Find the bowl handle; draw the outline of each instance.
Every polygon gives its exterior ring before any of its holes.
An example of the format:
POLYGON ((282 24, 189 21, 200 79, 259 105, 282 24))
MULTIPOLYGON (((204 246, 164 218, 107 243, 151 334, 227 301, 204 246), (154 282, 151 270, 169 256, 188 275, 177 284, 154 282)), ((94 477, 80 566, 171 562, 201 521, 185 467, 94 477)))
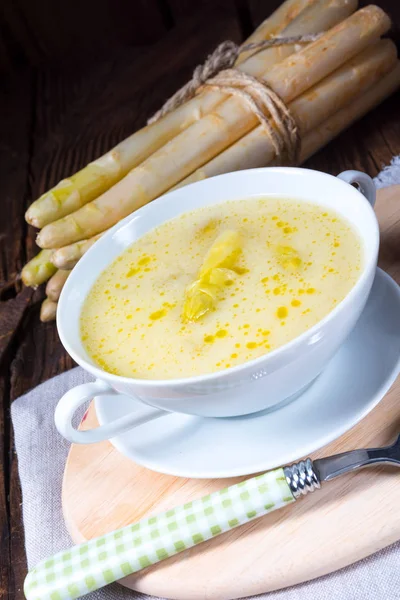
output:
POLYGON ((107 440, 154 419, 161 417, 170 413, 144 405, 140 411, 135 411, 111 422, 93 429, 80 431, 74 428, 72 424, 72 419, 77 409, 83 404, 91 400, 96 396, 108 395, 119 396, 120 394, 100 379, 90 383, 86 383, 75 387, 67 392, 58 402, 55 412, 55 423, 58 430, 67 440, 73 443, 84 444, 94 443, 107 440))
POLYGON ((376 188, 374 183, 371 177, 366 174, 359 171, 353 170, 347 170, 336 176, 349 184, 358 184, 359 190, 365 197, 372 207, 374 207, 376 199, 376 188))

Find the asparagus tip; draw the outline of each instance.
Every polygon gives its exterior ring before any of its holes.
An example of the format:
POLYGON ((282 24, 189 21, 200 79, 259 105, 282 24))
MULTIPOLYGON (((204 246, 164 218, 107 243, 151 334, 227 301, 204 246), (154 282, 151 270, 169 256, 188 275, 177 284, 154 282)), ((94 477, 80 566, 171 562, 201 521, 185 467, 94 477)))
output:
POLYGON ((25 213, 25 219, 27 223, 35 227, 35 228, 39 228, 41 226, 40 225, 34 212, 32 209, 32 204, 27 210, 25 213))
POLYGON ((63 265, 61 264, 56 252, 55 252, 51 255, 50 260, 50 261, 57 269, 63 268, 63 265))
POLYGON ((27 287, 30 287, 35 290, 38 288, 38 284, 34 283, 30 272, 23 270, 26 268, 23 268, 21 272, 18 277, 18 278, 22 280, 23 284, 27 287))
POLYGON ((47 297, 42 303, 40 313, 40 318, 41 322, 48 322, 56 319, 56 315, 57 309, 57 302, 54 302, 47 297))
POLYGON ((31 279, 29 270, 27 270, 24 266, 20 274, 20 278, 21 278, 24 285, 27 286, 31 286, 31 279))
POLYGON ((40 248, 44 248, 46 247, 42 245, 43 243, 41 238, 44 237, 40 234, 42 234, 42 231, 39 231, 36 237, 36 243, 40 248))

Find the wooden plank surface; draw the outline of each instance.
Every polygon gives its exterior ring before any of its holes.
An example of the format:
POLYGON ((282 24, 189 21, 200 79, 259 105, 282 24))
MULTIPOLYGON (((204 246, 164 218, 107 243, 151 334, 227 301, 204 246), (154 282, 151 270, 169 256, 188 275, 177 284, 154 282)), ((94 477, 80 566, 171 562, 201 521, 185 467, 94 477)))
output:
POLYGON ((3 0, 0 9, 0 39, 9 55, 10 62, 41 66, 49 64, 78 64, 83 60, 88 61, 99 55, 105 56, 113 49, 155 42, 163 37, 168 27, 159 6, 159 0, 120 0, 116 2, 112 0, 71 0, 67 3, 48 0, 3 0))
POLYGON ((241 33, 235 11, 225 5, 206 8, 194 16, 181 16, 178 24, 153 46, 116 52, 110 58, 78 71, 31 70, 12 77, 0 94, 0 156, 2 193, 0 197, 0 444, 0 599, 23 599, 22 586, 26 570, 21 517, 21 498, 9 416, 10 402, 39 383, 72 367, 73 363, 61 347, 53 323, 44 325, 39 322, 39 305, 44 291, 21 290, 13 282, 25 261, 35 254, 35 231, 25 225, 23 215, 30 202, 67 173, 78 169, 144 124, 149 116, 158 109, 162 102, 190 77, 194 67, 219 43, 227 38, 241 42, 241 33))
MULTIPOLYGON (((158 42, 151 46, 117 48, 106 57, 87 67, 58 70, 30 68, 2 81, 0 92, 0 186, 0 440, 0 598, 21 600, 25 565, 20 505, 21 501, 9 414, 10 402, 39 383, 71 367, 73 363, 61 347, 53 323, 42 325, 37 318, 42 291, 22 290, 14 281, 24 261, 35 253, 35 232, 24 224, 23 213, 31 201, 63 176, 80 167, 142 125, 167 97, 190 76, 191 71, 222 39, 240 40, 248 25, 244 13, 251 5, 238 0, 234 2, 206 2, 193 13, 176 2, 174 10, 166 2, 159 0, 163 19, 169 22, 158 42)), ((306 166, 335 174, 346 168, 359 168, 373 176, 400 151, 399 92, 311 159, 306 166)), ((381 0, 385 6, 400 26, 400 4, 395 0, 381 0)), ((254 25, 269 13, 273 0, 258 3, 266 13, 250 12, 254 25)), ((0 18, 0 49, 3 44, 4 29, 0 18)))
MULTIPOLYGON (((10 569, 11 559, 11 533, 14 523, 11 518, 10 495, 11 480, 10 465, 13 455, 11 441, 8 408, 11 385, 8 366, 12 357, 15 334, 20 324, 32 292, 25 290, 17 294, 20 286, 12 284, 26 257, 25 246, 26 228, 23 224, 24 204, 27 198, 29 185, 28 179, 32 120, 31 110, 32 94, 32 78, 30 74, 10 79, 4 87, 0 88, 0 104, 4 116, 0 122, 0 161, 3 171, 2 175, 0 233, 0 282, 10 282, 9 286, 3 287, 1 291, 0 314, 0 397, 2 401, 0 408, 0 598, 5 598, 15 590, 15 582, 14 571, 10 569)), ((14 476, 12 486, 16 486, 18 479, 14 476)), ((20 560, 23 560, 23 551, 21 547, 20 560)), ((19 517, 16 522, 21 522, 19 517)))

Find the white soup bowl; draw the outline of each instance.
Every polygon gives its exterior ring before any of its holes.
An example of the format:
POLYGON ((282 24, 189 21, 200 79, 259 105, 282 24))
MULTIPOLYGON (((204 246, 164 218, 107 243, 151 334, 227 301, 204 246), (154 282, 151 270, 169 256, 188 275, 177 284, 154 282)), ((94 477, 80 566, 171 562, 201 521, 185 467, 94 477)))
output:
POLYGON ((365 174, 349 170, 336 177, 316 171, 298 168, 277 167, 241 171, 219 176, 190 185, 171 192, 138 210, 111 229, 86 253, 73 270, 65 285, 58 304, 57 317, 58 332, 63 345, 74 360, 89 373, 96 377, 96 381, 78 386, 68 392, 59 402, 55 416, 57 428, 70 442, 89 443, 113 437, 139 424, 172 411, 207 417, 230 417, 253 413, 272 407, 298 394, 319 375, 353 328, 365 305, 372 286, 376 268, 379 244, 379 229, 374 212, 375 190, 372 180, 365 174), (80 315, 85 298, 102 271, 133 242, 155 227, 187 211, 231 200, 259 198, 273 196, 301 199, 335 210, 349 222, 361 238, 364 256, 363 268, 359 279, 346 297, 324 318, 314 326, 283 346, 263 356, 223 371, 188 378, 161 380, 150 380, 118 376, 102 370, 85 351, 80 334, 80 315), (118 394, 123 394, 139 400, 149 408, 139 415, 134 413, 90 431, 76 431, 71 424, 73 413, 82 404, 95 396, 112 395, 118 403, 118 394))

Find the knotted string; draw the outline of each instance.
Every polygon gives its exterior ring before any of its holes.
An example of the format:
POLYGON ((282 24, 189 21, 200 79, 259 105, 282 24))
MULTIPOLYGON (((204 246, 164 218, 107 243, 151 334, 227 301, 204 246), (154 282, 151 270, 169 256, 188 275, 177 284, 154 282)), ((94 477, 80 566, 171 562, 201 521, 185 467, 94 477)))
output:
POLYGON ((149 124, 156 122, 166 114, 172 111, 188 100, 194 97, 197 91, 208 79, 213 77, 223 70, 231 67, 235 62, 239 54, 239 46, 231 41, 225 41, 219 45, 213 53, 209 55, 203 65, 198 65, 194 70, 191 80, 183 86, 170 98, 163 105, 147 122, 149 124))
POLYGON ((260 122, 270 138, 277 156, 284 156, 289 165, 297 163, 301 145, 300 137, 297 124, 288 107, 280 97, 266 82, 236 69, 226 69, 213 78, 208 80, 205 85, 207 87, 216 88, 242 98, 260 122))
POLYGON ((289 163, 296 163, 300 148, 300 138, 296 122, 289 109, 282 99, 265 81, 256 78, 232 67, 242 52, 256 51, 255 53, 265 49, 278 46, 312 42, 319 38, 320 34, 285 37, 276 37, 272 39, 247 44, 240 46, 231 41, 222 42, 202 65, 198 65, 195 69, 191 80, 181 88, 149 119, 148 124, 152 124, 193 97, 204 87, 210 87, 242 98, 258 119, 268 134, 278 156, 285 154, 289 163))

